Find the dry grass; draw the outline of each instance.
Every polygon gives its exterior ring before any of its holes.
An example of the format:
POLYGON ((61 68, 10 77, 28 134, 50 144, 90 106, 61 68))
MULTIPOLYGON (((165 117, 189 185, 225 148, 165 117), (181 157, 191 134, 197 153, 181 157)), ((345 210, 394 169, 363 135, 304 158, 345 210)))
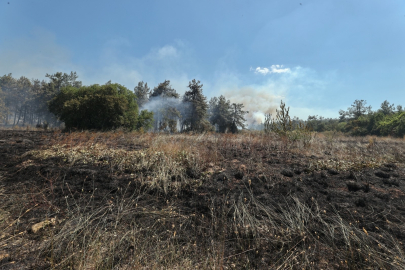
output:
POLYGON ((60 206, 56 207, 48 194, 51 190, 31 190, 24 194, 4 194, 4 188, 0 188, 0 229, 1 233, 0 246, 15 244, 27 252, 21 251, 21 256, 36 254, 34 262, 43 261, 49 269, 245 269, 251 268, 288 269, 377 269, 405 269, 405 255, 400 243, 385 231, 372 232, 342 219, 338 212, 328 213, 321 209, 315 199, 310 203, 304 202, 295 197, 285 197, 285 204, 269 200, 265 205, 259 201, 248 186, 239 192, 219 195, 210 193, 201 213, 182 205, 181 193, 186 190, 196 190, 205 185, 210 176, 208 169, 222 164, 230 159, 226 154, 241 151, 249 153, 246 162, 248 168, 264 166, 261 159, 257 154, 258 149, 270 155, 277 151, 325 158, 309 162, 309 170, 334 169, 340 171, 347 171, 378 167, 387 162, 403 162, 405 145, 402 139, 368 137, 364 138, 352 138, 337 134, 317 134, 311 141, 311 146, 279 140, 274 136, 257 133, 245 133, 240 135, 196 134, 142 134, 118 132, 94 133, 88 132, 65 134, 57 133, 47 147, 27 152, 23 157, 38 160, 56 158, 62 161, 66 168, 89 164, 109 169, 111 175, 129 174, 133 178, 125 188, 121 188, 113 195, 109 194, 97 199, 91 194, 76 195, 72 192, 64 198, 64 218, 58 221, 56 225, 43 228, 41 243, 23 242, 24 235, 18 226, 18 220, 33 208, 46 205, 49 212, 62 211, 60 206), (20 212, 17 218, 9 216, 11 212, 20 212))

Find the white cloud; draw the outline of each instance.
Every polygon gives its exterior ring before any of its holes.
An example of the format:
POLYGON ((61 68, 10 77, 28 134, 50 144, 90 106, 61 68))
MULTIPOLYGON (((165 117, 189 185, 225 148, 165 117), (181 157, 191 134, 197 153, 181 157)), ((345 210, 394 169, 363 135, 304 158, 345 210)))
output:
MULTIPOLYGON (((261 74, 265 75, 275 73, 287 73, 291 72, 290 68, 282 68, 285 66, 281 65, 273 65, 269 68, 263 67, 265 68, 258 67, 255 69, 254 70, 256 74, 261 74)), ((251 70, 253 70, 252 67, 251 70)))

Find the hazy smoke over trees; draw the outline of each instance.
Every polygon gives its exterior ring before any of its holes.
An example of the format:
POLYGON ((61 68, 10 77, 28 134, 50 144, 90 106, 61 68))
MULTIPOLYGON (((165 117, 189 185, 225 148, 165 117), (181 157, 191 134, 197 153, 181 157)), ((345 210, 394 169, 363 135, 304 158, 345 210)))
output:
MULTIPOLYGON (((203 95, 203 86, 200 81, 193 79, 188 86, 189 90, 185 92, 184 96, 180 100, 178 92, 170 86, 170 81, 167 80, 157 86, 149 95, 148 99, 142 98, 142 100, 147 100, 143 105, 141 109, 152 111, 154 114, 154 130, 157 131, 179 132, 190 131, 199 132, 216 130, 220 132, 237 132, 239 128, 246 128, 244 116, 248 112, 243 110, 244 105, 240 103, 236 104, 232 104, 222 96, 220 99, 224 103, 216 104, 217 98, 212 99, 208 105, 207 98, 203 95)), ((141 87, 143 82, 137 85, 141 87)))
POLYGON ((230 91, 226 91, 225 94, 229 98, 230 102, 238 104, 243 104, 247 112, 248 112, 245 116, 247 124, 249 128, 254 128, 259 126, 257 125, 263 124, 265 120, 265 115, 272 114, 276 113, 277 103, 280 97, 271 93, 262 91, 249 87, 242 88, 230 91))
POLYGON ((2 110, 3 123, 6 125, 39 125, 43 123, 57 125, 58 122, 55 116, 48 111, 48 102, 64 87, 68 86, 77 87, 81 87, 81 82, 77 80, 78 77, 75 71, 70 73, 70 74, 59 72, 54 74, 45 74, 49 81, 34 79, 30 80, 25 77, 15 78, 10 74, 0 77, 0 88, 2 89, 2 93, 0 97, 0 101, 4 103, 5 109, 2 110))

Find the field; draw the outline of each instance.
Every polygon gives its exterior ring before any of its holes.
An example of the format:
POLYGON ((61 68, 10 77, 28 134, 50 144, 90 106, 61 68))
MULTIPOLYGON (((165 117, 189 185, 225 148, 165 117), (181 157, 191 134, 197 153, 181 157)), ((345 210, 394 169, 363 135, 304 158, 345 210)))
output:
POLYGON ((0 269, 380 269, 405 269, 405 141, 401 139, 369 137, 355 138, 332 133, 316 134, 309 145, 255 132, 246 132, 239 134, 179 134, 127 133, 120 131, 102 133, 90 132, 61 133, 56 131, 0 130, 0 269))

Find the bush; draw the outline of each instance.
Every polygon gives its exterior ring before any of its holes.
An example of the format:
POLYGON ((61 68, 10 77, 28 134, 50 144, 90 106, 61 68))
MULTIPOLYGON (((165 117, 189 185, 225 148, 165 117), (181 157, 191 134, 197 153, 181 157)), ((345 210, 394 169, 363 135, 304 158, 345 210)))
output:
POLYGON ((385 136, 389 135, 399 137, 403 137, 405 134, 405 112, 400 112, 402 113, 399 113, 388 115, 381 121, 378 124, 377 128, 381 135, 385 136))
POLYGON ((142 111, 140 116, 138 116, 138 108, 135 94, 120 84, 112 84, 100 85, 96 84, 94 85, 77 88, 69 86, 62 89, 49 103, 49 110, 65 123, 66 128, 70 129, 74 128, 81 129, 108 130, 122 127, 128 130, 133 130, 142 128, 147 129, 151 126, 153 112, 142 111))
POLYGON ((286 138, 289 142, 293 143, 301 141, 304 147, 309 147, 314 136, 310 126, 306 123, 297 119, 292 120, 289 114, 289 107, 286 107, 282 100, 279 108, 281 109, 276 111, 276 115, 275 119, 271 119, 271 114, 266 115, 264 126, 265 133, 273 132, 282 138, 286 138))

